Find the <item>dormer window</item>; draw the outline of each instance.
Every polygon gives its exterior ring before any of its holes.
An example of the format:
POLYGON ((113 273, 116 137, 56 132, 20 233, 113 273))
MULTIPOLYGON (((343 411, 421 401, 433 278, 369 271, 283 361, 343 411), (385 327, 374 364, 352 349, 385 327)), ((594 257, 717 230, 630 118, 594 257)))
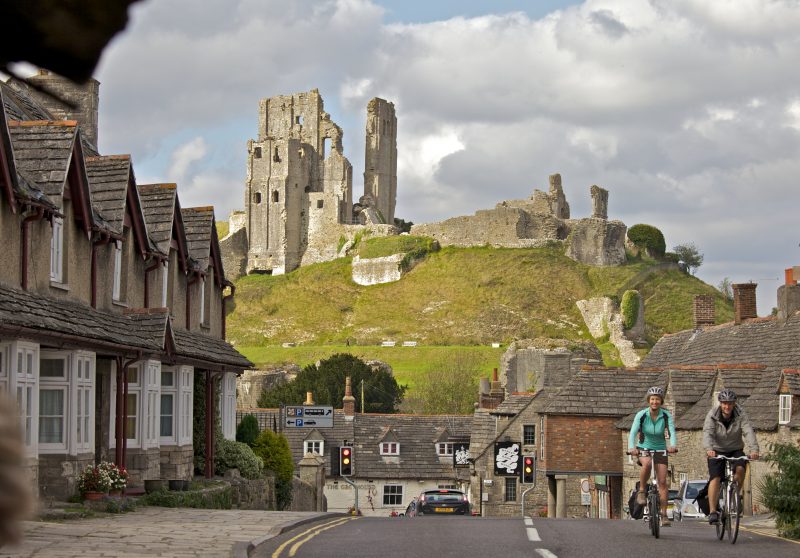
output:
POLYGON ((304 445, 303 452, 304 450, 304 455, 308 453, 316 454, 320 456, 324 455, 324 440, 304 440, 304 445))
POLYGON ((779 394, 779 424, 788 424, 791 419, 792 409, 791 411, 792 398, 792 394, 779 394))
POLYGON ((441 442, 437 444, 437 455, 443 457, 452 456, 454 451, 454 444, 449 442, 441 442))
POLYGON ((50 280, 56 282, 63 283, 63 263, 64 257, 63 234, 63 218, 57 217, 52 219, 52 231, 50 257, 50 280))
POLYGON ((396 442, 384 442, 380 444, 380 455, 385 456, 399 456, 399 444, 396 442))

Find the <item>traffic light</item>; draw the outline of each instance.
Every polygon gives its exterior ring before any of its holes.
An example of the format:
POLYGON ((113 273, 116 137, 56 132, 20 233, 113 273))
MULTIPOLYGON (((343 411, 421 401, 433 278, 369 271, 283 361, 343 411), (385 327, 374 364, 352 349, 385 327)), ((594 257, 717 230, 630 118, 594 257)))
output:
POLYGON ((525 455, 522 459, 522 484, 534 484, 535 480, 535 456, 531 455, 525 455))
POLYGON ((344 477, 353 475, 353 450, 352 446, 343 446, 339 448, 339 463, 340 475, 344 477))

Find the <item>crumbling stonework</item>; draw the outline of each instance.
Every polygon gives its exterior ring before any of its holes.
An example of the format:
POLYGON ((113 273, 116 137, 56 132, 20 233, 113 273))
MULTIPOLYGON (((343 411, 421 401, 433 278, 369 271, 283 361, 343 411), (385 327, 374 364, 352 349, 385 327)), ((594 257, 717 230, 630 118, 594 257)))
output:
POLYGON ((237 377, 237 405, 239 409, 258 408, 258 400, 263 392, 294 379, 300 371, 300 367, 295 364, 289 364, 282 367, 274 368, 267 370, 245 370, 242 375, 237 377))
MULTIPOLYGON (((230 237, 243 227, 246 232, 246 272, 285 273, 307 264, 330 260, 337 257, 340 238, 352 239, 361 228, 355 225, 352 195, 352 166, 343 153, 341 129, 324 110, 321 96, 317 89, 307 92, 264 99, 260 102, 258 138, 248 142, 248 163, 245 193, 245 220, 231 224, 230 237)), ((367 128, 365 195, 358 207, 358 223, 369 225, 371 234, 396 234, 393 222, 396 193, 396 120, 392 103, 376 98, 370 101, 367 128)), ((238 241, 232 240, 232 249, 239 250, 238 241)), ((238 266, 231 261, 231 269, 238 266)))
MULTIPOLYGON (((607 297, 597 297, 591 299, 577 301, 577 305, 591 334, 595 338, 599 338, 608 334, 610 340, 618 350, 622 363, 627 367, 637 367, 642 360, 635 350, 634 342, 628 338, 625 332, 623 321, 618 305, 611 299, 607 297)), ((640 296, 639 312, 637 323, 643 329, 644 319, 644 303, 640 296)))
POLYGON ((535 189, 530 199, 503 201, 490 210, 480 210, 472 216, 455 217, 441 222, 412 226, 411 234, 432 237, 439 241, 442 246, 450 245, 464 247, 486 245, 498 247, 537 247, 554 241, 564 243, 567 256, 590 265, 622 265, 625 261, 625 248, 626 226, 621 221, 608 221, 606 217, 608 198, 607 191, 596 186, 592 186, 593 218, 570 220, 570 209, 563 191, 560 174, 549 176, 549 189, 547 193, 535 189))
POLYGON ((519 340, 512 343, 501 357, 501 368, 500 381, 506 394, 521 392, 532 392, 547 388, 560 388, 568 382, 581 366, 600 363, 601 355, 594 345, 588 344, 582 348, 575 347, 573 342, 568 349, 566 341, 562 342, 554 339, 545 340, 519 340))
POLYGON ((366 286, 397 281, 402 277, 402 271, 400 265, 405 255, 401 253, 384 257, 363 259, 358 256, 354 257, 352 263, 352 278, 355 283, 366 286))

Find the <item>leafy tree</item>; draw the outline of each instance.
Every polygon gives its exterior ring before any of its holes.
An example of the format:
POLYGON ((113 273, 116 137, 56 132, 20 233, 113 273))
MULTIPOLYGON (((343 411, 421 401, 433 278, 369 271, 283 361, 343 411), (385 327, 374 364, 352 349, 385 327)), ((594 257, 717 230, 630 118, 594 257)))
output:
POLYGON ((402 234, 403 232, 410 233, 411 227, 413 226, 413 222, 409 221, 406 221, 403 219, 395 217, 394 220, 394 226, 398 228, 402 234))
POLYGON ((791 538, 800 539, 800 447, 789 443, 776 443, 771 446, 771 453, 764 459, 774 464, 777 469, 775 473, 766 474, 761 483, 762 501, 775 515, 777 528, 782 535, 791 538))
POLYGON ((627 236, 632 243, 639 248, 647 251, 651 256, 660 258, 664 256, 666 249, 666 245, 663 234, 659 229, 653 226, 645 224, 637 224, 628 229, 627 236))
POLYGON ((473 412, 475 402, 478 392, 478 379, 481 369, 481 362, 474 354, 463 352, 459 352, 451 356, 442 358, 435 363, 433 367, 418 378, 415 385, 417 398, 409 405, 414 412, 422 414, 468 414, 473 412))
POLYGON ((718 283, 717 288, 725 297, 728 301, 733 299, 732 283, 728 277, 725 277, 718 283))
POLYGON ((274 433, 270 430, 263 430, 256 439, 253 448, 254 454, 261 458, 265 469, 274 472, 275 476, 277 506, 279 510, 287 509, 292 499, 292 479, 294 471, 294 464, 287 439, 281 434, 274 433))
POLYGON ((277 407, 281 405, 299 405, 304 402, 308 391, 312 392, 316 403, 322 405, 330 405, 340 409, 345 391, 345 378, 350 376, 355 396, 360 397, 362 380, 364 384, 364 412, 389 413, 396 413, 407 388, 399 385, 393 375, 387 369, 374 369, 357 357, 350 354, 340 353, 332 356, 314 365, 307 366, 291 381, 263 393, 257 402, 260 407, 277 407))
POLYGON ((704 259, 704 255, 699 250, 694 243, 688 242, 690 243, 681 244, 674 247, 673 250, 678 256, 680 261, 686 266, 687 271, 693 275, 702 264, 704 259))
POLYGON ((257 418, 251 414, 247 414, 242 417, 239 425, 237 426, 236 435, 236 441, 244 443, 251 447, 252 447, 260 431, 257 418))

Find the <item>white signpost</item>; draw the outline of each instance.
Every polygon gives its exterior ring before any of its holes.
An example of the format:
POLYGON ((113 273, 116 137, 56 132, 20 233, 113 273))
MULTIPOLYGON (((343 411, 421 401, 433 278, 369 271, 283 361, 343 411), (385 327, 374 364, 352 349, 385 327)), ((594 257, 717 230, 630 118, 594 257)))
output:
POLYGON ((293 428, 332 428, 334 415, 332 406, 286 406, 285 413, 284 423, 286 427, 293 428))

